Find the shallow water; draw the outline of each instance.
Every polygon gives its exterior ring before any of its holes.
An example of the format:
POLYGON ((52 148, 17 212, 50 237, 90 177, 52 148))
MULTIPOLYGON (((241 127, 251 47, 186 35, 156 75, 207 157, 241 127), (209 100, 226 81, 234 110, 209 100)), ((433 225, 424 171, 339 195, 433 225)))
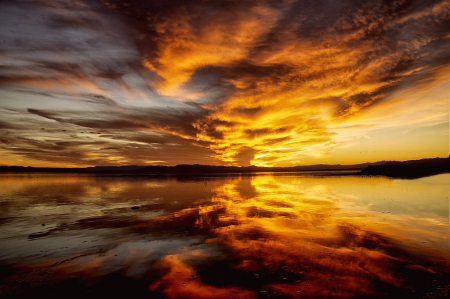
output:
POLYGON ((89 297, 131 295, 153 298, 323 298, 349 297, 380 298, 405 296, 422 299, 426 294, 436 295, 449 278, 449 211, 450 173, 414 180, 397 180, 381 177, 282 175, 229 176, 191 179, 47 174, 0 174, 0 295, 5 296, 89 297))

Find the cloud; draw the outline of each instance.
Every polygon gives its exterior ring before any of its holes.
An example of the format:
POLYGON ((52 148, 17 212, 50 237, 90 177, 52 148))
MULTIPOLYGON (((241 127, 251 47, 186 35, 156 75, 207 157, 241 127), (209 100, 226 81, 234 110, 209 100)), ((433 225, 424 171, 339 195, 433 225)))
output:
MULTIPOLYGON (((437 110, 447 99, 443 93, 438 96, 439 105, 409 100, 404 95, 406 89, 420 93, 448 79, 450 38, 448 34, 450 7, 447 1, 400 0, 396 1, 254 1, 123 1, 109 0, 91 1, 2 2, 2 27, 0 59, 0 91, 8 92, 8 103, 3 105, 62 124, 110 131, 110 136, 127 131, 135 139, 148 138, 148 132, 171 140, 175 138, 184 146, 207 150, 205 161, 214 155, 217 163, 269 165, 287 165, 292 161, 327 155, 348 141, 346 128, 357 128, 365 134, 377 129, 400 125, 391 117, 366 117, 374 112, 400 105, 418 113, 426 107, 431 119, 444 120, 437 110), (49 102, 61 99, 58 108, 40 107, 35 101, 49 102), (31 9, 36 12, 33 18, 24 18, 31 9), (60 107, 67 102, 67 112, 60 107), (23 94, 31 97, 23 100, 23 94)), ((401 116, 404 125, 421 126, 411 117, 401 116)), ((112 137, 111 147, 122 148, 123 144, 112 137)), ((420 117, 422 125, 430 124, 426 118, 420 117)), ((400 109, 395 115, 404 115, 400 109)))

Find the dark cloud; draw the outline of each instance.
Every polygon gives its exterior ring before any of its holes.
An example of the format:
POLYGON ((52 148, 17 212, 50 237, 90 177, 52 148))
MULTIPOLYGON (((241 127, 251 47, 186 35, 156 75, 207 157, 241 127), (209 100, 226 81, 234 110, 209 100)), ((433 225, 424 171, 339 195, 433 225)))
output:
POLYGON ((20 126, 18 125, 7 122, 1 121, 0 119, 0 129, 20 129, 20 126))
POLYGON ((164 164, 171 163, 182 164, 186 159, 196 163, 207 164, 214 164, 213 159, 204 158, 212 155, 209 149, 200 147, 185 139, 168 135, 156 139, 146 138, 141 134, 130 134, 116 132, 109 139, 107 135, 95 138, 95 134, 79 134, 70 138, 56 132, 49 132, 43 131, 40 135, 45 134, 50 137, 44 139, 26 138, 15 135, 0 134, 0 147, 2 151, 12 153, 33 160, 74 166, 136 164, 142 165, 149 164, 164 164), (112 162, 109 157, 114 157, 116 161, 112 162), (120 144, 113 141, 121 141, 120 144))
MULTIPOLYGON (((32 139, 25 143, 34 148, 46 148, 53 150, 61 150, 72 147, 90 146, 99 147, 99 152, 113 152, 112 156, 127 157, 128 160, 141 165, 143 161, 158 161, 165 164, 167 160, 183 163, 183 159, 188 159, 193 161, 213 163, 209 158, 213 153, 208 149, 209 143, 197 139, 197 134, 204 133, 208 134, 215 138, 219 138, 212 123, 209 130, 205 124, 197 123, 193 124, 209 112, 197 106, 189 111, 170 109, 125 109, 121 112, 112 113, 108 111, 101 115, 97 113, 85 114, 74 112, 70 113, 62 111, 52 112, 33 109, 28 109, 29 113, 64 124, 76 125, 87 135, 92 129, 95 136, 100 129, 99 138, 104 138, 103 142, 93 141, 75 141, 71 142, 59 141, 39 147, 32 139), (126 145, 114 142, 119 141, 127 142, 126 145), (153 132, 165 132, 163 133, 151 133, 153 132), (195 158, 199 153, 203 154, 195 158)), ((10 147, 9 150, 19 154, 29 156, 34 158, 37 154, 31 149, 28 153, 22 149, 10 147)), ((112 100, 94 95, 86 95, 86 97, 95 100, 105 101, 109 105, 112 100)), ((214 124, 226 125, 228 123, 219 121, 214 124)), ((101 165, 108 164, 103 160, 101 165)), ((44 154, 39 149, 38 154, 44 154)), ((59 156, 53 160, 59 160, 59 156)), ((86 157, 80 160, 86 161, 86 157)))
POLYGON ((266 135, 277 134, 288 132, 294 129, 293 127, 285 126, 286 127, 277 128, 271 127, 265 128, 261 128, 250 130, 245 130, 246 137, 250 139, 266 136, 266 135))
POLYGON ((64 122, 63 118, 57 117, 55 113, 47 112, 34 109, 28 109, 28 112, 32 114, 33 114, 49 119, 54 120, 60 122, 64 122))
POLYGON ((118 105, 113 99, 106 97, 102 95, 92 94, 85 94, 84 97, 86 101, 91 103, 100 104, 113 107, 118 106, 118 105))
POLYGON ((288 141, 291 141, 292 139, 292 137, 288 136, 284 137, 269 139, 265 139, 264 141, 264 145, 271 146, 271 145, 282 144, 288 141))
POLYGON ((256 151, 255 149, 248 147, 242 147, 237 154, 233 157, 238 164, 244 166, 249 166, 254 158, 256 151))
MULTIPOLYGON (((182 134, 193 137, 200 131, 194 126, 195 122, 208 114, 209 112, 198 107, 194 110, 158 109, 136 109, 128 108, 121 112, 114 112, 108 111, 101 114, 97 112, 85 114, 78 112, 51 112, 34 109, 28 109, 29 113, 62 123, 70 123, 81 127, 97 129, 127 130, 142 129, 140 130, 153 129, 159 129, 169 132, 182 134)), ((106 101, 110 106, 112 101, 103 97, 93 97, 103 102, 106 101)))
POLYGON ((7 54, 9 58, 1 60, 0 80, 5 88, 12 83, 20 85, 34 85, 34 89, 45 89, 49 84, 72 85, 104 85, 113 81, 115 85, 130 88, 137 86, 144 87, 147 83, 142 73, 144 69, 138 52, 134 49, 133 40, 127 30, 127 26, 120 21, 120 16, 111 16, 112 12, 98 1, 58 1, 28 1, 6 2, 1 3, 3 20, 0 24, 4 29, 0 35, 3 42, 0 46, 1 51, 7 54), (33 17, 29 17, 29 11, 34 11, 33 17))

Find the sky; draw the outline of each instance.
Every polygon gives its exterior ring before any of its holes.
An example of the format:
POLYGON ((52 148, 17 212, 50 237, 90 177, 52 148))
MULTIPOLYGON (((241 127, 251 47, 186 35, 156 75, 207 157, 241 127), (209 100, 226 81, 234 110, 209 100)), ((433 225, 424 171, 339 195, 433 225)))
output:
POLYGON ((450 2, 446 0, 351 1, 347 0, 257 0, 150 0, 1 0, 0 5, 0 165, 59 167, 78 167, 114 165, 170 165, 185 164, 283 166, 322 164, 352 164, 385 160, 406 160, 449 156, 450 24, 450 2))

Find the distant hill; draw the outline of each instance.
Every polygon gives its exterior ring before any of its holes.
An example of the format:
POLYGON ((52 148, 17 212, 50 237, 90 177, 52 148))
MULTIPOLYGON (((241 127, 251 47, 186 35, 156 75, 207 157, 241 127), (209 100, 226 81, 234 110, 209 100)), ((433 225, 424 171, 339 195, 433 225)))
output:
POLYGON ((218 173, 243 173, 266 172, 287 172, 310 171, 325 171, 354 170, 355 172, 363 169, 368 166, 375 165, 381 165, 387 163, 387 161, 380 161, 380 162, 349 165, 329 165, 325 164, 287 167, 267 167, 249 166, 245 167, 231 166, 221 166, 192 164, 184 164, 173 166, 139 166, 135 165, 125 166, 101 166, 82 168, 55 168, 33 167, 11 166, 0 166, 0 172, 39 172, 62 173, 96 173, 133 174, 152 174, 175 175, 184 175, 218 173))
POLYGON ((380 165, 373 165, 369 166, 362 170, 359 174, 366 175, 382 175, 391 177, 408 178, 414 178, 427 176, 444 173, 450 173, 450 157, 448 158, 440 158, 426 159, 405 161, 403 162, 393 161, 380 165))
POLYGON ((354 170, 356 171, 361 170, 370 165, 381 165, 387 162, 382 160, 382 162, 358 164, 356 165, 314 165, 304 166, 282 167, 267 167, 249 166, 245 167, 229 166, 222 166, 202 165, 198 164, 190 165, 185 164, 174 166, 150 166, 138 169, 135 171, 136 173, 163 174, 180 174, 187 175, 191 174, 226 173, 244 173, 267 172, 288 172, 311 171, 329 171, 350 170, 354 170))
POLYGON ((101 166, 82 168, 53 168, 10 166, 0 166, 0 172, 14 172, 27 173, 31 172, 66 173, 83 173, 125 175, 173 175, 190 176, 214 174, 228 174, 268 172, 293 172, 316 171, 356 171, 352 174, 371 175, 384 175, 394 177, 419 177, 438 173, 449 172, 449 158, 435 158, 401 162, 393 161, 381 161, 372 163, 368 163, 349 165, 329 165, 325 164, 301 166, 283 167, 264 167, 250 166, 246 167, 230 166, 220 166, 195 164, 193 165, 185 164, 173 166, 140 166, 136 165, 122 166, 101 166))

